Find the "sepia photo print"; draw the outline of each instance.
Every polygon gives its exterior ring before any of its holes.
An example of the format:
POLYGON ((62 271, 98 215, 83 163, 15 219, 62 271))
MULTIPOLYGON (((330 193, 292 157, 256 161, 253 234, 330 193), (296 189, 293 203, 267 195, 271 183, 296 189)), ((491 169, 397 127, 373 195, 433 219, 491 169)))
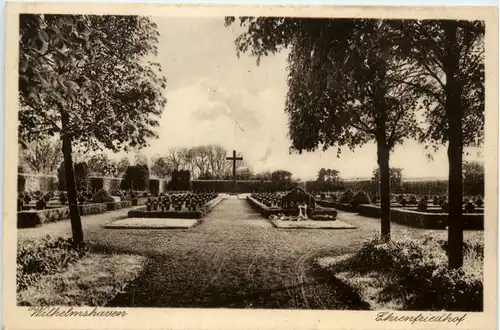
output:
MULTIPOLYGON (((487 88, 498 86, 497 60, 497 17, 484 9, 421 11, 358 8, 304 7, 304 15, 297 7, 219 6, 102 5, 48 7, 20 3, 8 9, 6 80, 5 191, 5 214, 4 273, 11 281, 9 304, 25 312, 24 327, 31 316, 42 322, 56 322, 56 318, 105 320, 132 317, 133 313, 174 310, 221 313, 267 311, 274 315, 315 315, 310 323, 292 323, 295 327, 313 328, 321 318, 340 314, 343 325, 323 324, 328 328, 356 328, 361 319, 350 312, 367 312, 366 323, 378 326, 473 327, 480 324, 494 328, 493 312, 497 300, 487 292, 496 292, 497 151, 498 107, 496 89, 488 95, 487 88)), ((234 313, 224 326, 277 327, 279 323, 243 324, 234 313)), ((144 319, 136 315, 137 328, 155 322, 153 314, 144 319)), ((164 325, 184 327, 165 316, 164 325)), ((186 322, 204 321, 193 316, 181 317, 186 322)))

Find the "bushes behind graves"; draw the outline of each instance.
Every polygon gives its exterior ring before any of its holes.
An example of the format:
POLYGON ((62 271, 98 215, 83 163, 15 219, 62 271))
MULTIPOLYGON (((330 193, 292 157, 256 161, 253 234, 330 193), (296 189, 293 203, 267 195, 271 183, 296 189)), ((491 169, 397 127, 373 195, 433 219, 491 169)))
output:
POLYGON ((24 173, 18 173, 17 178, 18 176, 18 191, 32 192, 37 191, 41 191, 45 192, 57 190, 57 180, 55 176, 51 175, 36 174, 24 173))
POLYGON ((18 173, 17 178, 17 191, 20 192, 24 192, 25 190, 26 183, 26 179, 24 175, 18 173))
POLYGON ((361 272, 375 271, 386 277, 387 282, 378 298, 382 301, 398 300, 405 310, 483 311, 483 274, 482 270, 484 250, 484 244, 479 241, 465 248, 465 266, 458 270, 448 269, 444 242, 431 237, 427 237, 418 241, 414 239, 394 240, 384 244, 377 239, 365 243, 355 256, 355 264, 359 266, 361 272))
POLYGON ((155 195, 159 194, 160 188, 160 181, 157 179, 149 179, 149 190, 151 193, 151 194, 155 195))
POLYGON ((123 190, 128 190, 132 189, 135 190, 144 191, 148 190, 149 186, 149 169, 147 165, 143 164, 128 166, 125 173, 122 181, 120 187, 123 190))
MULTIPOLYGON (((81 162, 74 165, 74 170, 77 190, 86 192, 91 189, 91 180, 89 176, 89 172, 87 164, 85 162, 81 162)), ((58 189, 62 191, 66 191, 67 190, 65 173, 65 169, 64 162, 62 162, 59 167, 57 171, 58 183, 58 189)))
POLYGON ((89 175, 89 171, 88 166, 85 162, 81 162, 76 164, 75 164, 74 168, 76 183, 77 191, 84 192, 90 191, 91 189, 91 181, 89 175))
POLYGON ((344 204, 348 204, 353 196, 354 196, 354 194, 352 190, 348 189, 342 194, 339 200, 339 203, 344 204))
POLYGON ((169 183, 169 187, 168 185, 169 190, 176 191, 186 191, 190 189, 191 181, 191 173, 187 170, 174 170, 171 175, 171 180, 169 183))
POLYGON ((352 207, 356 208, 360 205, 366 204, 370 204, 371 202, 370 198, 366 192, 362 190, 360 190, 353 195, 349 202, 350 203, 352 207))
POLYGON ((112 198, 112 197, 110 193, 104 189, 101 189, 95 193, 92 198, 92 202, 95 203, 107 203, 116 201, 112 198))
POLYGON ((90 183, 91 189, 92 191, 96 191, 102 189, 104 189, 110 191, 116 191, 120 189, 121 182, 122 180, 121 178, 107 177, 90 177, 90 183))
POLYGON ((24 241, 17 246, 17 270, 16 274, 17 286, 17 290, 23 290, 34 283, 40 276, 52 274, 63 271, 71 264, 82 258, 88 251, 84 248, 74 248, 71 239, 57 238, 52 238, 48 236, 40 241, 24 241))
MULTIPOLYGON (((35 227, 41 224, 69 219, 70 215, 68 207, 63 207, 57 208, 48 209, 37 211, 25 211, 17 213, 17 228, 26 228, 35 227)), ((92 204, 79 205, 80 215, 86 215, 102 213, 107 211, 107 205, 104 203, 92 203, 92 204)))
MULTIPOLYGON (((242 193, 255 192, 268 192, 287 191, 293 189, 297 184, 294 182, 279 182, 267 180, 237 180, 236 185, 236 192, 242 193)), ((234 191, 233 180, 192 180, 192 189, 195 191, 213 191, 221 193, 234 191)))

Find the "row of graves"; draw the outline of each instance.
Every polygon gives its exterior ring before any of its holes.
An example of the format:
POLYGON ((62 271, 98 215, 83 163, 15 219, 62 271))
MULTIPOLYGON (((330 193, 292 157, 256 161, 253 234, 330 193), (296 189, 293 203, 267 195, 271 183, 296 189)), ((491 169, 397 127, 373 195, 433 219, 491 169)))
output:
POLYGON ((160 212, 175 211, 180 212, 185 210, 188 211, 195 211, 201 209, 205 204, 214 199, 219 195, 212 193, 186 193, 184 194, 171 194, 159 196, 158 198, 153 198, 149 197, 146 203, 146 212, 155 212, 162 211, 160 212))
MULTIPOLYGON (((68 199, 67 193, 63 191, 59 192, 45 192, 45 193, 37 191, 32 193, 26 192, 19 192, 17 200, 17 211, 37 210, 41 210, 57 208, 62 207, 67 205, 68 199)), ((94 196, 91 192, 77 192, 77 200, 79 205, 89 204, 93 202, 94 196)))
MULTIPOLYGON (((400 195, 396 197, 396 201, 404 208, 412 208, 416 207, 418 211, 423 212, 435 211, 436 212, 449 212, 449 203, 446 196, 439 196, 435 195, 431 198, 430 196, 423 196, 419 199, 414 195, 406 196, 400 195)), ((463 209, 464 213, 472 213, 483 212, 484 202, 482 196, 478 196, 475 198, 464 198, 463 202, 463 209)))
POLYGON ((310 194, 298 187, 297 187, 286 193, 254 193, 250 195, 248 199, 253 206, 259 209, 260 212, 266 217, 271 217, 283 215, 288 216, 316 220, 315 218, 326 217, 320 220, 335 220, 337 212, 334 208, 327 208, 317 205, 314 196, 310 194))

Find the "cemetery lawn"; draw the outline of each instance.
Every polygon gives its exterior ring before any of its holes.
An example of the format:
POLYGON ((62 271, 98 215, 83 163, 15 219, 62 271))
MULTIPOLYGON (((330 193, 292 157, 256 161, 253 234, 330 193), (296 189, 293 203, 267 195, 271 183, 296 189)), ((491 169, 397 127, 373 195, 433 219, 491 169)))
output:
MULTIPOLYGON (((358 229, 336 230, 308 229, 304 230, 274 228, 269 221, 252 209, 246 200, 232 198, 221 201, 204 219, 202 224, 189 230, 105 229, 104 224, 110 221, 102 221, 100 226, 90 226, 85 229, 86 239, 90 240, 99 253, 135 255, 140 255, 148 259, 143 269, 132 283, 120 294, 106 304, 110 307, 147 307, 264 308, 361 310, 374 308, 352 285, 332 276, 327 276, 316 267, 318 258, 339 256, 357 252, 366 241, 374 236, 379 237, 380 222, 374 219, 339 211, 338 219, 355 226, 358 229)), ((446 232, 412 228, 391 223, 392 238, 407 236, 417 239, 429 233, 446 237, 446 232)), ((471 235, 483 235, 469 231, 464 233, 466 239, 471 235)), ((89 217, 83 217, 84 226, 89 217)), ((19 236, 23 236, 23 230, 19 230, 19 236)))
POLYGON ((91 253, 69 266, 65 271, 47 275, 43 275, 32 285, 18 292, 18 304, 26 306, 103 306, 137 276, 147 260, 141 256, 119 254, 111 255, 91 253))

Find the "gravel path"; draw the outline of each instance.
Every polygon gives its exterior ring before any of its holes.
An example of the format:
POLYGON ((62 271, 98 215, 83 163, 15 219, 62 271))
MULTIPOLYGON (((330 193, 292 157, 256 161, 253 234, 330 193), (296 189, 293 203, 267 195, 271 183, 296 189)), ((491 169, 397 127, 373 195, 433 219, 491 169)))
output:
MULTIPOLYGON (((349 213, 339 212, 339 219, 354 225, 359 229, 338 230, 294 229, 288 230, 275 228, 250 207, 247 201, 230 198, 223 201, 213 209, 201 225, 189 230, 156 230, 106 229, 96 226, 86 227, 86 237, 104 251, 140 254, 148 257, 150 261, 136 282, 130 285, 126 291, 111 302, 109 306, 118 307, 191 307, 321 309, 365 309, 369 306, 355 293, 333 277, 313 269, 311 260, 323 255, 336 255, 354 251, 372 235, 379 235, 380 227, 379 221, 349 213)), ((392 237, 400 236, 407 227, 392 224, 392 237)), ((410 235, 420 236, 430 231, 426 230, 410 229, 410 235)))

